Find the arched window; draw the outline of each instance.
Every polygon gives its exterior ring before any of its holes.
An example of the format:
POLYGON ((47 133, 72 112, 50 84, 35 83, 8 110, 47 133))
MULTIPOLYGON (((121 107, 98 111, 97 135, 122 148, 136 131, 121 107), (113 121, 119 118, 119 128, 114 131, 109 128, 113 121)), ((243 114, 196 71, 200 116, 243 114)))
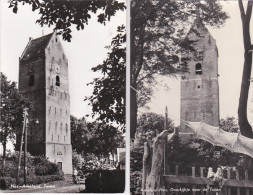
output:
POLYGON ((57 74, 56 79, 56 86, 60 86, 60 78, 57 74))
POLYGON ((195 71, 197 75, 201 75, 202 73, 202 65, 199 63, 197 63, 195 67, 195 71))
POLYGON ((31 75, 29 78, 29 86, 33 86, 34 84, 34 75, 31 75))

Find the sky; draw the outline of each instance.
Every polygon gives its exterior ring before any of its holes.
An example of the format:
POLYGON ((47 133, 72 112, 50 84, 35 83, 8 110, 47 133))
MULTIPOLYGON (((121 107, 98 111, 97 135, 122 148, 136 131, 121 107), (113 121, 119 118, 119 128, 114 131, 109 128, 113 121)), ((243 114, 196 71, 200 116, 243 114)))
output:
MULTIPOLYGON (((99 64, 101 64, 106 57, 108 50, 104 47, 110 45, 111 40, 117 33, 117 26, 124 24, 126 24, 126 12, 120 11, 113 17, 112 17, 110 22, 105 25, 98 23, 95 14, 82 31, 77 31, 75 27, 72 28, 72 38, 71 42, 61 40, 65 53, 68 59, 69 68, 70 108, 70 113, 77 117, 83 117, 87 114, 91 114, 92 110, 91 106, 88 106, 88 102, 83 101, 86 96, 91 96, 93 89, 92 85, 87 86, 95 77, 99 77, 100 74, 92 72, 91 68, 99 64)), ((19 6, 18 14, 14 14, 8 6, 7 1, 1 1, 1 65, 0 70, 6 75, 9 80, 18 82, 18 78, 19 64, 18 60, 28 43, 29 37, 36 38, 42 36, 43 30, 45 35, 51 33, 53 28, 41 27, 37 24, 35 24, 36 19, 38 19, 38 14, 32 11, 30 6, 27 5, 23 6, 19 6)))
MULTIPOLYGON (((226 2, 221 2, 225 11, 229 14, 230 18, 226 22, 224 26, 218 29, 207 26, 207 27, 216 41, 219 53, 218 65, 219 73, 219 84, 220 106, 220 118, 224 118, 232 116, 237 117, 237 112, 239 100, 239 97, 244 58, 242 27, 239 9, 237 1, 228 1, 226 2)), ((173 119, 176 125, 179 125, 180 121, 180 79, 170 79, 166 77, 159 77, 158 80, 160 84, 154 88, 154 95, 149 104, 150 110, 145 109, 141 109, 141 112, 153 112, 164 115, 165 111, 165 106, 168 106, 168 116, 173 119), (167 83, 169 91, 162 86, 167 83)), ((253 123, 253 113, 249 110, 253 109, 253 85, 250 89, 248 117, 252 125, 253 123)), ((253 30, 253 20, 251 20, 251 27, 253 30)), ((253 32, 251 29, 251 37, 253 37, 253 32)))

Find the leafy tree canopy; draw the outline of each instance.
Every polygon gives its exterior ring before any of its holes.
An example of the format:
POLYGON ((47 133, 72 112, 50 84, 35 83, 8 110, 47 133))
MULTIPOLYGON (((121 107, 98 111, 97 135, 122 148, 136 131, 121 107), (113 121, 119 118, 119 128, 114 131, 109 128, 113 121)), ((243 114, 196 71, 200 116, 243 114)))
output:
MULTIPOLYGON (((143 146, 145 142, 152 143, 153 139, 154 138, 165 129, 164 128, 165 117, 161 115, 151 112, 147 112, 149 113, 143 113, 138 119, 137 128, 138 126, 137 131, 135 135, 135 141, 134 139, 135 145, 143 146)), ((170 119, 168 119, 168 125, 169 129, 167 129, 172 131, 174 127, 173 121, 170 119)))
POLYGON ((91 105, 93 113, 92 116, 93 118, 96 114, 98 120, 108 123, 116 122, 118 124, 125 127, 125 102, 126 70, 126 49, 125 45, 126 39, 125 26, 118 26, 118 33, 112 40, 111 45, 107 47, 109 51, 107 57, 103 62, 103 63, 91 69, 95 72, 103 73, 101 77, 93 79, 93 81, 87 85, 93 84, 94 88, 93 93, 90 97, 86 97, 84 101, 89 101, 89 105, 91 105))
POLYGON ((23 95, 19 93, 15 82, 8 81, 7 77, 2 73, 0 73, 1 75, 1 102, 0 106, 1 110, 1 118, 0 123, 1 129, 0 134, 1 142, 3 143, 4 151, 4 157, 5 159, 6 145, 7 140, 10 140, 14 142, 15 139, 17 134, 18 134, 22 131, 23 121, 23 114, 24 108, 32 109, 31 108, 32 106, 28 99, 23 96, 23 95))
POLYGON ((14 11, 12 12, 17 13, 19 4, 28 4, 32 6, 32 11, 39 11, 40 18, 36 22, 42 26, 46 25, 50 27, 50 26, 54 26, 54 28, 58 33, 63 35, 63 40, 71 41, 71 26, 74 25, 77 30, 84 29, 85 24, 87 26, 92 14, 97 14, 97 22, 104 24, 108 21, 110 21, 111 17, 115 15, 117 11, 121 10, 125 10, 126 7, 124 2, 120 2, 116 0, 102 0, 90 1, 82 0, 78 1, 56 0, 11 0, 9 6, 14 11))
POLYGON ((96 156, 99 158, 104 157, 108 157, 109 154, 115 154, 117 150, 118 147, 123 147, 124 145, 122 134, 116 127, 103 123, 94 122, 92 123, 87 122, 83 119, 78 119, 72 116, 71 117, 71 139, 73 150, 80 154, 84 156, 91 155, 91 154, 96 156))

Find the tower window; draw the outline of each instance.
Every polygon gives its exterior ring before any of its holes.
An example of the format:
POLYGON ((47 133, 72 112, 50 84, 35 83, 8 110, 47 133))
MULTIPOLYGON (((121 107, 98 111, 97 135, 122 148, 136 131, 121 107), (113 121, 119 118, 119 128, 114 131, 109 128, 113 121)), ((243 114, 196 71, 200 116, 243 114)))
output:
POLYGON ((57 38, 55 40, 57 43, 57 38))
POLYGON ((29 86, 34 86, 34 75, 31 75, 29 78, 29 86))
POLYGON ((195 67, 195 71, 197 75, 202 75, 202 65, 199 63, 197 63, 195 67))
POLYGON ((60 86, 60 78, 57 74, 56 79, 56 86, 60 86))
POLYGON ((66 123, 66 133, 68 133, 68 125, 66 123))

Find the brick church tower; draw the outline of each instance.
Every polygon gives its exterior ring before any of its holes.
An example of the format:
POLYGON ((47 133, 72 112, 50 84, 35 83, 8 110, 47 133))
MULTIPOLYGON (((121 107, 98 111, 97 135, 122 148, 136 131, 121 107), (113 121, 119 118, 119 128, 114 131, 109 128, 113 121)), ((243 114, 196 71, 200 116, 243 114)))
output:
POLYGON ((55 32, 35 39, 30 38, 28 43, 24 51, 19 60, 19 91, 22 93, 32 102, 33 106, 31 116, 39 120, 38 125, 31 121, 30 120, 29 127, 31 134, 28 140, 28 151, 33 155, 45 155, 50 161, 58 164, 65 174, 72 174, 72 152, 70 128, 70 99, 69 92, 68 69, 68 61, 64 53, 63 48, 58 37, 55 32))
POLYGON ((218 74, 218 51, 215 40, 200 19, 196 19, 186 37, 192 44, 194 51, 185 52, 182 56, 182 61, 186 61, 188 68, 188 72, 182 76, 181 81, 181 119, 180 132, 189 132, 183 121, 198 122, 202 121, 210 125, 215 126, 219 126, 219 97, 218 74))

